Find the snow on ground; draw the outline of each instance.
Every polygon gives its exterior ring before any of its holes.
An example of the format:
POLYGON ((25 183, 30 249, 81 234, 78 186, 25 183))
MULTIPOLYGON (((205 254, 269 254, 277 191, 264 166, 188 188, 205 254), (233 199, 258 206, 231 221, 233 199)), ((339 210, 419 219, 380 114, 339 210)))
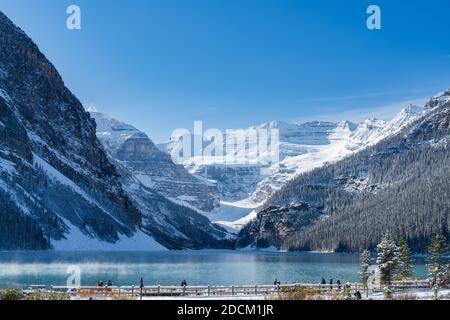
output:
POLYGON ((232 222, 228 221, 215 221, 215 223, 223 226, 227 228, 230 232, 237 233, 246 225, 248 224, 257 218, 257 212, 255 209, 246 216, 242 218, 232 222))
POLYGON ((4 171, 10 174, 16 174, 17 172, 16 168, 14 163, 5 159, 0 158, 0 171, 4 171))
POLYGON ((75 183, 60 172, 48 163, 43 159, 33 153, 33 159, 34 165, 40 166, 47 174, 51 178, 55 181, 59 183, 68 187, 85 199, 87 201, 100 209, 117 223, 123 226, 123 223, 117 219, 113 216, 96 201, 91 197, 75 183))
POLYGON ((229 202, 221 201, 221 207, 215 211, 211 213, 207 213, 206 215, 212 222, 220 225, 224 227, 229 231, 233 233, 237 233, 248 223, 255 219, 258 210, 260 205, 250 201, 249 199, 244 199, 246 200, 235 202, 229 202))
MULTIPOLYGON (((399 292, 394 292, 393 295, 394 299, 400 299, 403 297, 407 297, 412 299, 423 300, 434 300, 432 289, 415 289, 413 290, 403 290, 399 292)), ((376 292, 374 293, 370 293, 368 298, 362 297, 365 299, 380 300, 384 300, 384 292, 376 292)), ((438 291, 439 298, 445 300, 450 300, 450 289, 444 289, 438 291)))
POLYGON ((205 296, 202 296, 198 297, 143 297, 143 300, 178 300, 195 301, 199 301, 203 300, 210 301, 212 300, 216 301, 229 300, 227 301, 236 300, 250 300, 254 301, 259 300, 264 300, 267 298, 264 296, 216 296, 218 297, 210 296, 211 297, 205 296))
POLYGON ((133 237, 129 238, 124 235, 120 235, 120 239, 115 243, 104 242, 90 237, 71 224, 68 220, 63 219, 66 225, 70 228, 70 233, 65 235, 67 239, 59 241, 52 241, 52 244, 55 251, 166 251, 168 250, 153 239, 139 230, 133 237))
POLYGON ((23 213, 27 215, 31 215, 29 208, 25 205, 20 196, 9 186, 2 181, 0 179, 0 189, 1 189, 10 195, 10 196, 16 205, 22 212, 23 213))
POLYGON ((6 102, 10 102, 11 100, 11 99, 7 92, 4 90, 0 88, 0 97, 4 99, 6 102))

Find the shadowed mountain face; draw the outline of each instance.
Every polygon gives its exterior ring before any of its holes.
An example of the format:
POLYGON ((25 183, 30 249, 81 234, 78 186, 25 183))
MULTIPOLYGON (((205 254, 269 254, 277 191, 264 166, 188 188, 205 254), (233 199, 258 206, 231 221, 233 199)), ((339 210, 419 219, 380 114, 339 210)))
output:
MULTIPOLYGON (((110 159, 96 136, 96 124, 77 99, 65 86, 58 72, 29 38, 4 15, 0 12, 0 196, 2 207, 0 214, 0 249, 33 249, 62 248, 76 244, 78 249, 92 249, 92 244, 111 244, 141 241, 139 248, 148 249, 163 248, 154 242, 152 237, 172 248, 196 248, 216 246, 216 236, 222 236, 221 230, 214 228, 207 219, 195 221, 200 215, 192 210, 175 205, 152 190, 146 188, 145 195, 138 200, 130 196, 130 179, 123 172, 123 167, 110 159), (168 231, 163 224, 149 218, 158 217, 172 227, 168 231), (174 222, 168 220, 171 215, 175 218, 174 222), (208 234, 209 228, 215 235, 208 234)), ((142 188, 137 180, 133 187, 142 188)), ((137 143, 137 149, 144 148, 137 143)))
POLYGON ((430 100, 421 116, 409 123, 399 133, 388 137, 376 144, 333 164, 326 165, 297 177, 271 196, 255 221, 246 227, 239 236, 239 246, 260 246, 264 247, 272 245, 286 249, 358 251, 375 247, 384 232, 388 230, 397 238, 405 237, 416 252, 423 252, 432 234, 439 230, 448 233, 449 227, 450 200, 448 196, 450 191, 450 92, 449 90, 430 100))

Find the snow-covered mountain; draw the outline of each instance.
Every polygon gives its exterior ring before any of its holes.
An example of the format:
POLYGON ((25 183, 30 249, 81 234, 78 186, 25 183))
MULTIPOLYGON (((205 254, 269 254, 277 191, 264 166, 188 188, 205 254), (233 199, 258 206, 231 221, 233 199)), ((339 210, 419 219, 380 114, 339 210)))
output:
MULTIPOLYGON (((275 191, 280 189, 289 181, 300 174, 322 166, 327 163, 335 162, 366 147, 373 145, 386 138, 395 134, 422 114, 422 107, 408 106, 402 110, 395 118, 389 121, 370 119, 356 125, 350 122, 343 122, 337 123, 316 121, 300 124, 294 124, 278 121, 274 121, 245 129, 231 130, 227 132, 239 137, 238 140, 244 141, 256 129, 270 130, 277 129, 279 133, 279 140, 277 148, 279 152, 279 162, 273 164, 269 175, 261 174, 261 170, 267 163, 264 158, 244 159, 241 164, 234 164, 224 163, 223 157, 193 157, 182 164, 192 173, 217 182, 224 205, 214 213, 209 214, 210 219, 229 225, 232 221, 240 219, 247 215, 254 216, 254 210, 261 206, 275 191), (237 208, 241 208, 240 215, 236 213, 237 208)), ((246 143, 244 155, 258 155, 258 144, 246 143)), ((159 147, 169 153, 177 147, 177 143, 172 141, 159 147)), ((223 140, 225 145, 227 138, 224 134, 223 140)), ((204 145, 209 143, 205 140, 204 145)))
POLYGON ((396 239, 404 237, 415 251, 423 253, 433 232, 440 231, 448 234, 450 211, 448 195, 450 188, 450 89, 429 100, 424 108, 408 107, 390 122, 365 122, 352 135, 348 143, 353 146, 370 137, 359 152, 353 152, 343 159, 297 176, 273 193, 256 215, 256 219, 244 228, 239 236, 238 247, 256 246, 260 247, 275 246, 285 249, 354 251, 375 248, 383 233, 389 230, 396 239))
MULTIPOLYGON (((300 174, 322 166, 327 163, 331 163, 339 160, 366 147, 373 145, 386 138, 395 134, 407 125, 419 117, 423 112, 422 108, 414 106, 408 106, 400 111, 400 113, 390 121, 371 119, 365 121, 356 126, 349 122, 344 122, 330 125, 322 135, 327 137, 322 144, 308 144, 307 140, 301 141, 305 144, 297 145, 288 144, 281 142, 281 149, 302 148, 306 151, 299 155, 291 154, 287 156, 280 162, 279 169, 272 175, 264 178, 257 186, 251 197, 252 202, 263 203, 277 190, 281 188, 287 182, 300 174)), ((285 140, 282 133, 281 140, 285 140)))
MULTIPOLYGON (((4 15, 0 12, 0 160, 2 164, 0 172, 0 192, 2 206, 8 208, 2 214, 2 242, 0 248, 11 248, 15 249, 56 247, 57 243, 70 242, 73 234, 80 230, 87 239, 109 243, 128 241, 139 233, 140 213, 125 194, 114 167, 109 161, 96 137, 95 123, 76 98, 65 86, 59 74, 31 40, 4 15)), ((149 248, 154 247, 155 241, 147 236, 149 248)))
POLYGON ((210 212, 219 206, 219 196, 217 186, 213 182, 198 178, 188 173, 183 166, 174 164, 170 155, 159 150, 149 138, 146 134, 129 125, 97 112, 90 112, 97 124, 97 136, 110 156, 119 162, 141 183, 145 186, 155 191, 174 202, 206 212, 210 212))
MULTIPOLYGON (((2 206, 0 213, 0 250, 46 249, 125 250, 154 250, 194 248, 220 248, 228 245, 225 232, 196 211, 174 203, 145 185, 128 171, 133 157, 140 160, 140 156, 154 156, 154 165, 163 164, 161 176, 172 170, 171 175, 180 175, 180 180, 186 183, 192 178, 184 171, 165 162, 168 158, 158 153, 151 141, 137 133, 128 139, 116 150, 111 146, 119 160, 115 160, 107 153, 97 137, 96 124, 77 99, 65 85, 57 71, 28 36, 0 12, 0 202, 2 206)), ((214 207, 214 195, 210 199, 198 201, 199 206, 214 207)), ((141 161, 133 169, 145 169, 145 161, 141 161)), ((133 130, 129 127, 121 127, 124 131, 133 130)), ((210 188, 203 187, 205 194, 210 188)))

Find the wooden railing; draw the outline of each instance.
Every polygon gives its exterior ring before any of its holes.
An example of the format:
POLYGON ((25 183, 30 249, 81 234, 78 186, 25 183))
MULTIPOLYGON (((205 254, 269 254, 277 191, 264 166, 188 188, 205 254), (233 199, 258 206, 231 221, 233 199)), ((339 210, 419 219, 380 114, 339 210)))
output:
MULTIPOLYGON (((283 285, 251 285, 229 286, 146 286, 141 288, 138 286, 116 286, 110 287, 86 286, 74 288, 63 286, 52 286, 50 291, 71 291, 82 296, 96 295, 111 296, 118 296, 125 295, 133 297, 137 296, 158 297, 198 297, 203 296, 207 297, 222 296, 267 296, 279 293, 294 292, 298 290, 314 290, 320 292, 326 292, 343 290, 343 285, 299 284, 287 284, 283 285)), ((355 283, 350 285, 352 291, 362 290, 362 284, 355 283)))
MULTIPOLYGON (((137 286, 113 286, 109 287, 87 286, 81 286, 76 288, 64 286, 52 286, 48 288, 44 286, 30 286, 30 290, 49 290, 52 292, 70 292, 78 296, 132 297, 209 297, 242 296, 269 296, 273 294, 295 292, 301 290, 306 290, 315 291, 319 293, 325 293, 342 292, 344 288, 344 284, 339 285, 335 284, 331 285, 327 284, 283 284, 281 285, 251 285, 229 286, 148 286, 141 287, 137 286)), ((392 283, 391 288, 395 291, 430 288, 430 282, 426 280, 420 280, 416 281, 397 281, 392 283)), ((357 291, 363 292, 384 290, 382 286, 377 286, 367 289, 360 283, 350 283, 350 291, 353 293, 357 291)))

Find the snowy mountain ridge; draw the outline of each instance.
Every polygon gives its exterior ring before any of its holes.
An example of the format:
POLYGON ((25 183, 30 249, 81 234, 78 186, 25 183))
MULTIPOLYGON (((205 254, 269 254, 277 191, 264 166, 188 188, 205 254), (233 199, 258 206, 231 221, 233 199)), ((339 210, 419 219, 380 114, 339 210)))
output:
MULTIPOLYGON (((260 207, 275 191, 280 189, 289 181, 300 174, 341 159, 361 150, 397 133, 403 128, 423 115, 426 111, 422 108, 410 105, 401 110, 392 120, 388 121, 373 119, 369 119, 357 125, 348 121, 344 121, 336 123, 324 121, 316 121, 299 124, 277 121, 273 121, 243 129, 229 130, 243 141, 250 131, 260 129, 278 129, 280 134, 278 147, 280 154, 279 161, 273 168, 273 173, 267 176, 261 175, 261 167, 265 166, 264 161, 258 162, 256 158, 251 163, 237 165, 224 163, 223 157, 193 157, 182 164, 192 173, 208 180, 216 181, 220 191, 223 206, 214 212, 209 213, 208 217, 214 221, 224 222, 228 226, 236 220, 241 220, 247 215, 254 216, 253 211, 260 207), (240 209, 241 215, 235 214, 240 209)), ((248 143, 244 155, 257 155, 257 145, 248 143)), ((172 141, 159 147, 170 153, 176 146, 176 142, 172 141)), ((204 141, 205 146, 209 141, 204 141)), ((226 135, 222 138, 226 141, 226 135)))

